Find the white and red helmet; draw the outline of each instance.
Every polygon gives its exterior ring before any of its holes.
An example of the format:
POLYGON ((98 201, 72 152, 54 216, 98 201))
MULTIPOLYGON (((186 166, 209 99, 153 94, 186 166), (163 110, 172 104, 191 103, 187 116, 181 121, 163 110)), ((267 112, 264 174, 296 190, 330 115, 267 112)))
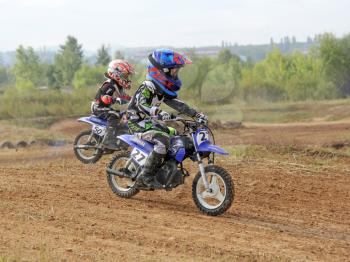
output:
POLYGON ((133 66, 128 63, 127 61, 118 59, 115 59, 110 62, 105 76, 116 81, 119 86, 126 89, 130 89, 131 87, 131 80, 128 78, 135 72, 133 66))

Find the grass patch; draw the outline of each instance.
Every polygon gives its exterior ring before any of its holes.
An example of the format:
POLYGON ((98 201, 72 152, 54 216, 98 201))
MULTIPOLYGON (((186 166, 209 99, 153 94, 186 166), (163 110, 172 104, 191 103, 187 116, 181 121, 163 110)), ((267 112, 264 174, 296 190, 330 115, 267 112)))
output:
POLYGON ((267 149, 268 151, 283 155, 294 155, 307 156, 315 158, 324 159, 333 159, 341 157, 350 157, 350 150, 349 148, 343 149, 345 150, 340 150, 332 148, 316 147, 308 147, 302 148, 304 147, 286 146, 268 146, 267 149))
POLYGON ((66 139, 60 134, 49 132, 45 129, 41 129, 34 127, 36 125, 28 124, 28 126, 21 125, 17 125, 15 122, 17 121, 0 121, 0 142, 7 141, 18 141, 23 140, 28 142, 31 141, 39 139, 66 139))
POLYGON ((5 94, 0 96, 0 120, 22 120, 25 124, 29 120, 35 120, 34 118, 42 119, 49 119, 47 120, 61 118, 73 115, 83 115, 89 113, 91 102, 94 98, 97 89, 87 89, 69 92, 63 92, 52 90, 45 91, 35 90, 26 90, 22 93, 16 89, 10 89, 5 92, 5 94))
POLYGON ((228 152, 230 156, 236 160, 241 160, 245 159, 250 158, 260 157, 264 155, 268 152, 266 147, 258 145, 237 145, 233 146, 223 146, 224 149, 228 152))
POLYGON ((198 106, 212 119, 226 121, 232 121, 264 123, 282 123, 299 122, 322 121, 335 121, 350 118, 350 99, 341 99, 343 100, 321 101, 316 101, 296 102, 292 103, 288 102, 280 103, 270 103, 248 104, 241 101, 237 101, 232 104, 220 105, 204 105, 198 106))
MULTIPOLYGON (((211 121, 219 120, 224 122, 229 121, 264 123, 282 123, 299 122, 322 121, 332 121, 346 119, 350 119, 350 99, 325 101, 285 102, 274 103, 260 102, 252 104, 237 100, 229 104, 209 104, 201 103, 193 97, 185 101, 194 106, 208 115, 211 121)), ((94 97, 96 92, 96 88, 87 88, 76 91, 59 91, 49 90, 45 91, 35 90, 28 90, 21 92, 16 89, 8 89, 4 94, 0 95, 0 120, 10 120, 19 125, 28 126, 33 126, 44 128, 60 119, 75 116, 90 114, 90 104, 94 97)), ((165 110, 171 111, 167 106, 163 106, 165 110)))

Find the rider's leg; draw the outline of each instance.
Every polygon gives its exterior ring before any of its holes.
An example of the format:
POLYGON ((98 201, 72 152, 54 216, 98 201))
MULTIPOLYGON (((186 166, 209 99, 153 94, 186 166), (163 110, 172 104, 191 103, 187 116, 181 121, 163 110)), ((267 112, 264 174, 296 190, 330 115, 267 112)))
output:
POLYGON ((106 148, 114 150, 118 150, 119 145, 117 143, 115 132, 118 127, 119 117, 119 113, 113 110, 109 110, 111 111, 108 111, 107 124, 106 133, 102 142, 102 145, 106 148))
POLYGON ((154 130, 151 130, 141 134, 141 138, 154 144, 154 149, 148 157, 139 177, 138 182, 139 185, 143 184, 148 187, 158 186, 155 179, 156 172, 159 168, 162 162, 166 155, 170 142, 169 135, 166 133, 154 130))

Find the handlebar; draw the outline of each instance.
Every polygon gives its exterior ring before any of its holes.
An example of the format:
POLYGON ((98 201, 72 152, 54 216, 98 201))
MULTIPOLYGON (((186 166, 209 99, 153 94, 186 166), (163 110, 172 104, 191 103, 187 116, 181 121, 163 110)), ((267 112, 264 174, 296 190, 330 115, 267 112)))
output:
POLYGON ((172 118, 168 120, 164 120, 164 122, 173 122, 177 121, 185 123, 193 123, 202 124, 206 125, 208 122, 208 121, 201 119, 188 119, 173 115, 172 114, 172 118))
MULTIPOLYGON (((162 120, 160 121, 167 122, 179 122, 183 123, 185 127, 190 128, 197 128, 201 126, 209 127, 208 126, 208 121, 203 119, 191 119, 180 117, 177 115, 171 114, 172 119, 162 120)), ((150 119, 153 120, 159 120, 158 116, 151 116, 150 119)))

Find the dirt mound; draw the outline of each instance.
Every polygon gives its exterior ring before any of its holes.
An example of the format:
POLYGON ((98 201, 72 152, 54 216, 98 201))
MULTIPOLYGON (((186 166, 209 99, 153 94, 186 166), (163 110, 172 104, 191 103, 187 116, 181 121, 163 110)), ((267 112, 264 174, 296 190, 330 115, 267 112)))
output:
POLYGON ((22 140, 22 141, 17 142, 16 144, 16 148, 24 148, 28 146, 30 144, 28 143, 27 142, 22 140))
POLYGON ((346 147, 350 147, 350 142, 346 141, 340 141, 342 142, 337 141, 339 142, 334 142, 330 144, 325 144, 324 147, 330 147, 336 149, 341 149, 346 147))
POLYGON ((33 140, 29 142, 23 141, 23 140, 16 142, 6 141, 2 143, 1 144, 0 148, 3 149, 7 148, 10 149, 16 149, 25 148, 36 145, 37 146, 45 146, 58 147, 67 145, 69 142, 68 140, 60 139, 36 139, 38 140, 33 140))
POLYGON ((15 148, 15 145, 10 141, 4 141, 3 143, 2 141, 0 148, 6 148, 11 149, 15 148))

